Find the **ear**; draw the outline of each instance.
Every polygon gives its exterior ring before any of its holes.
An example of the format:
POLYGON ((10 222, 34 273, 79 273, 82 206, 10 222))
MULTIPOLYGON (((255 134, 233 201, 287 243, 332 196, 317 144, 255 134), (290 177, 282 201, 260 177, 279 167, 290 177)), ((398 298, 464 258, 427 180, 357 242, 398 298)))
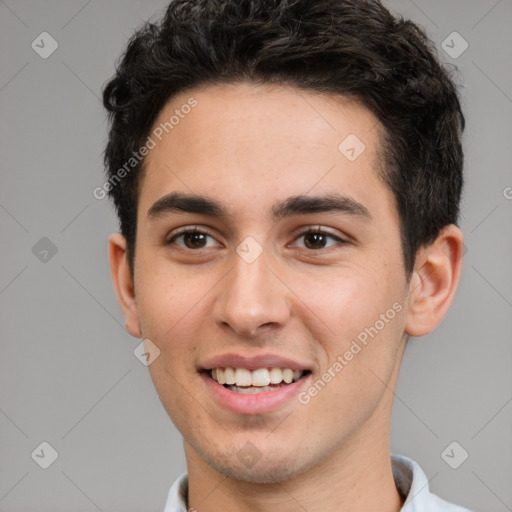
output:
POLYGON ((127 331, 134 337, 141 338, 142 336, 139 319, 138 309, 134 290, 133 281, 128 262, 126 247, 126 239, 119 233, 113 233, 109 239, 109 252, 111 276, 113 283, 121 309, 125 317, 127 331))
POLYGON ((464 248, 463 235, 459 228, 451 224, 444 227, 434 242, 418 251, 416 258, 415 267, 409 284, 408 311, 405 329, 408 335, 417 337, 426 335, 435 329, 441 322, 448 310, 455 295, 461 271, 464 248))

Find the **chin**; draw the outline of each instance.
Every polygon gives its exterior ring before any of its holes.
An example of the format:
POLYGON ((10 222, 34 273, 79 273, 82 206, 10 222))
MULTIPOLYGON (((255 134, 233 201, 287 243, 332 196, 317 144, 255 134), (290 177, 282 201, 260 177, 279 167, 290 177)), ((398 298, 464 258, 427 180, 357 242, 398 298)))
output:
POLYGON ((217 464, 210 460, 209 463, 218 472, 234 480, 254 483, 269 484, 282 482, 294 477, 301 472, 286 464, 274 465, 266 464, 264 465, 259 463, 251 468, 246 467, 238 462, 229 464, 217 464))
POLYGON ((236 453, 225 454, 211 453, 201 455, 205 462, 219 473, 227 477, 235 480, 253 483, 270 484, 283 482, 299 475, 305 472, 311 467, 315 465, 315 461, 299 461, 295 457, 288 454, 274 452, 267 454, 263 453, 257 461, 253 463, 250 462, 244 463, 240 456, 236 453))

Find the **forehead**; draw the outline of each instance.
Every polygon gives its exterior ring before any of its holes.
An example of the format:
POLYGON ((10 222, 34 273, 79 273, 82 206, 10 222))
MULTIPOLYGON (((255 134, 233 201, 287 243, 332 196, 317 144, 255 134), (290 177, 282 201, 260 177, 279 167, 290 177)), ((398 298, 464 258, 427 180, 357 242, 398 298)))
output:
POLYGON ((214 85, 181 93, 170 100, 160 113, 150 134, 159 134, 161 138, 147 156, 140 197, 140 211, 147 213, 156 200, 175 190, 190 194, 215 196, 224 201, 226 213, 249 214, 251 204, 262 213, 275 207, 275 199, 309 194, 342 194, 364 204, 376 193, 386 195, 386 188, 378 174, 381 125, 372 113, 358 103, 345 98, 302 91, 293 87, 244 84, 234 85, 214 85))

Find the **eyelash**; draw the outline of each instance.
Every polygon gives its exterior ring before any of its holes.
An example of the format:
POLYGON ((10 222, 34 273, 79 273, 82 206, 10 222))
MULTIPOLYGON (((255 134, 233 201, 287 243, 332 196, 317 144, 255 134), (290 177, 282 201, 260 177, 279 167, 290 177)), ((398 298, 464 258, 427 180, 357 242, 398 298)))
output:
MULTIPOLYGON (((338 245, 342 245, 348 243, 347 241, 340 238, 330 233, 319 228, 311 228, 302 232, 297 235, 296 239, 303 237, 310 234, 321 234, 330 238, 336 241, 338 245)), ((172 236, 167 242, 166 240, 166 245, 171 245, 178 238, 186 234, 202 234, 214 238, 206 231, 202 230, 198 228, 185 228, 172 236)), ((207 248, 194 249, 183 248, 186 250, 198 252, 207 248)), ((310 251, 317 252, 328 249, 329 247, 325 248, 316 249, 309 249, 310 251)))

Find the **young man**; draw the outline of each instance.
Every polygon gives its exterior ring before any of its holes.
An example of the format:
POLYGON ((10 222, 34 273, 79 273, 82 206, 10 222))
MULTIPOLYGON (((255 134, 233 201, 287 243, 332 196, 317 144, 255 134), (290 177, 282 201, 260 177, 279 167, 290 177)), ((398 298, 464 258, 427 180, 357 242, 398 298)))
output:
POLYGON ((183 437, 188 470, 171 488, 165 511, 295 511, 299 510, 407 512, 465 511, 431 494, 425 474, 413 460, 390 453, 389 436, 393 394, 408 336, 422 336, 435 329, 447 312, 455 293, 461 268, 463 236, 456 225, 462 184, 461 132, 464 125, 456 90, 422 31, 411 22, 395 18, 377 1, 365 0, 175 0, 159 25, 148 24, 132 38, 114 77, 104 89, 104 101, 112 124, 105 159, 109 177, 105 185, 118 211, 121 232, 109 239, 112 277, 130 335, 143 338, 150 374, 163 405, 183 437))

